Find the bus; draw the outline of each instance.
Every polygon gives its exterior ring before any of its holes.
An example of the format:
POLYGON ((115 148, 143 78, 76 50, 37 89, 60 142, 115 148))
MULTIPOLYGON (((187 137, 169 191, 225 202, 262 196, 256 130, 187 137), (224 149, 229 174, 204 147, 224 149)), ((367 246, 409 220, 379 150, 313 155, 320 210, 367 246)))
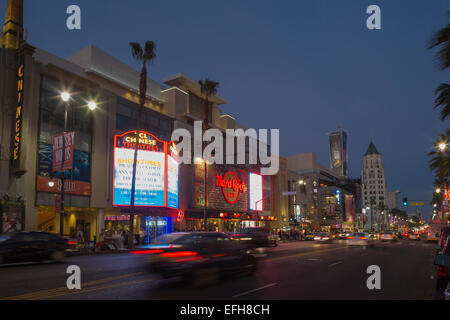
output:
POLYGON ((428 230, 428 236, 427 240, 437 242, 440 236, 441 232, 441 230, 445 227, 447 227, 447 223, 443 222, 439 222, 435 221, 437 222, 430 222, 428 230))

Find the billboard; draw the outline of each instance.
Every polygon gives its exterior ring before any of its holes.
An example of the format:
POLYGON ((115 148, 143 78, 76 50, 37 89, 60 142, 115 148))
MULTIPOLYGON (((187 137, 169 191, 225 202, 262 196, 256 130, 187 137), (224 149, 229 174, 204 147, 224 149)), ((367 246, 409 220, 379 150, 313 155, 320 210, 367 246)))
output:
MULTIPOLYGON (((138 141, 138 147, 136 168, 135 191, 134 202, 135 206, 149 207, 165 207, 178 208, 178 161, 174 154, 168 155, 169 143, 158 139, 151 133, 140 131, 138 141)), ((134 157, 136 142, 136 132, 132 131, 114 137, 114 160, 113 183, 113 206, 130 206, 134 157)), ((171 143, 171 149, 175 147, 171 143)))
POLYGON ((330 153, 330 162, 331 168, 334 172, 340 176, 348 176, 348 171, 347 148, 347 133, 340 128, 337 132, 329 133, 330 153))
POLYGON ((73 167, 74 143, 74 138, 75 132, 66 132, 62 134, 58 134, 53 137, 53 171, 60 171, 71 170, 73 167))
POLYGON ((250 196, 249 204, 250 210, 261 211, 263 211, 263 189, 262 176, 258 174, 252 173, 250 173, 249 178, 249 198, 250 196))

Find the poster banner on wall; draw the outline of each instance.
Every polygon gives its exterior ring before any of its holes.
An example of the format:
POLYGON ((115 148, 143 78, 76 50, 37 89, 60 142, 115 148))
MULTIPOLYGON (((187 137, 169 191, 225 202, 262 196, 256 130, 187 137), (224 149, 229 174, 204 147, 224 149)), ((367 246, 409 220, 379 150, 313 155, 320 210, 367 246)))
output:
POLYGON ((249 182, 249 193, 250 201, 249 199, 250 210, 261 211, 263 211, 263 187, 262 176, 258 174, 252 173, 250 173, 249 182))

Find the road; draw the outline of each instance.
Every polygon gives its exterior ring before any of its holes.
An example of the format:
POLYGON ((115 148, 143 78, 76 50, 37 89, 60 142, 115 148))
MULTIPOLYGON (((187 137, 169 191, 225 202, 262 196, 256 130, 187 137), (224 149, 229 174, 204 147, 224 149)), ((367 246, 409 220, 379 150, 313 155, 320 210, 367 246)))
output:
POLYGON ((321 244, 314 242, 286 242, 277 247, 265 249, 264 256, 260 258, 258 271, 251 277, 238 277, 201 289, 194 289, 179 279, 162 279, 150 273, 144 257, 140 255, 123 254, 105 254, 67 257, 64 262, 58 263, 18 265, 0 267, 0 299, 131 299, 135 300, 152 299, 271 299, 435 299, 436 270, 433 264, 434 252, 434 244, 421 241, 401 240, 395 243, 379 243, 373 248, 348 248, 343 240, 332 244, 321 244), (66 270, 69 265, 78 265, 81 269, 82 288, 78 290, 68 290, 66 286, 67 277, 66 270), (381 271, 381 290, 368 290, 366 283, 369 276, 366 272, 369 265, 378 265, 381 271))

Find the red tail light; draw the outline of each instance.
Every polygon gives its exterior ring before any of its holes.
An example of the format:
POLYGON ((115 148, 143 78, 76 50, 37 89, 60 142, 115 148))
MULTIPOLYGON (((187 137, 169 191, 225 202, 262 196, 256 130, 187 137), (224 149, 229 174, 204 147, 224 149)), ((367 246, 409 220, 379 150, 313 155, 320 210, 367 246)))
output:
POLYGON ((360 237, 361 240, 366 240, 368 238, 366 237, 360 237))
POLYGON ((200 256, 195 256, 197 257, 192 257, 184 258, 176 259, 175 262, 183 262, 190 261, 201 260, 204 258, 200 256))
POLYGON ((181 251, 179 252, 172 252, 162 253, 161 256, 164 257, 170 257, 174 258, 183 257, 195 256, 199 254, 197 252, 189 251, 181 251))
POLYGON ((161 253, 164 251, 162 250, 155 249, 151 250, 140 250, 132 251, 129 253, 137 255, 144 254, 152 254, 161 253))
POLYGON ((437 266, 437 275, 440 276, 450 276, 450 269, 449 267, 437 266))
POLYGON ((72 245, 77 245, 78 242, 74 240, 69 240, 68 239, 67 244, 72 245))
POLYGON ((348 236, 347 239, 354 239, 354 237, 352 236, 348 236))

